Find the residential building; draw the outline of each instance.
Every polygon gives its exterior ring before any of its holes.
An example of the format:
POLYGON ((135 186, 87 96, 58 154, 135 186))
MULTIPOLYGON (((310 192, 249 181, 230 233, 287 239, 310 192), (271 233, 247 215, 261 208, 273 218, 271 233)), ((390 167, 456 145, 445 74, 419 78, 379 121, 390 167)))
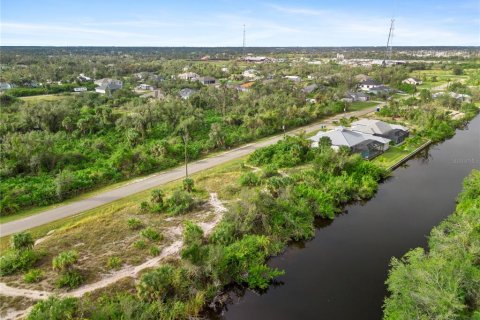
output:
POLYGON ((159 90, 157 89, 147 93, 140 96, 142 98, 150 98, 158 100, 162 100, 166 97, 165 96, 161 90, 159 90))
POLYGON ((185 100, 190 98, 190 96, 196 92, 196 90, 189 88, 183 88, 185 89, 181 89, 179 92, 180 97, 185 100))
POLYGON ((252 79, 257 78, 258 74, 256 70, 252 69, 248 69, 246 70, 242 73, 243 77, 252 79))
POLYGON ((94 90, 98 93, 105 94, 107 93, 110 94, 117 90, 121 89, 123 86, 123 82, 119 80, 107 78, 103 78, 103 79, 96 80, 94 83, 99 86, 94 90))
POLYGON ((154 86, 143 83, 136 87, 137 90, 147 90, 151 91, 155 90, 155 87, 154 86))
POLYGON ((197 80, 200 82, 205 85, 214 84, 216 83, 216 79, 212 77, 201 77, 197 80))
POLYGON ((421 85, 423 82, 420 80, 416 78, 411 77, 409 78, 408 78, 402 81, 402 83, 406 84, 417 85, 421 85))
POLYGON ((299 82, 301 81, 301 77, 299 76, 285 76, 284 78, 295 82, 299 82))
POLYGON ((75 92, 86 92, 87 90, 87 88, 85 87, 76 87, 72 90, 75 92))
POLYGON ((368 91, 372 89, 373 88, 381 86, 381 83, 380 83, 373 79, 366 79, 368 80, 361 81, 359 85, 359 89, 366 91, 368 91))
POLYGON ((409 131, 406 127, 399 125, 387 123, 383 121, 372 119, 361 119, 356 121, 351 124, 351 130, 354 131, 377 136, 389 139, 396 144, 403 142, 409 135, 409 131))
POLYGON ((0 82, 0 91, 4 91, 12 88, 16 86, 10 83, 4 82, 0 82))
POLYGON ((342 100, 343 101, 348 102, 352 102, 363 101, 361 102, 369 101, 370 99, 370 97, 366 94, 362 92, 347 92, 342 100))
POLYGON ((349 130, 343 127, 338 127, 333 130, 323 132, 319 132, 314 136, 309 139, 312 141, 312 147, 318 147, 319 142, 322 137, 326 137, 330 139, 333 150, 337 150, 343 146, 348 147, 352 152, 361 154, 362 157, 366 159, 371 159, 388 150, 390 141, 389 139, 359 132, 349 130))
POLYGON ((85 82, 92 81, 92 78, 87 76, 82 73, 76 78, 81 82, 85 82))
POLYGON ((316 84, 311 84, 313 85, 309 85, 301 89, 301 90, 303 93, 307 93, 307 94, 311 93, 317 89, 318 87, 318 85, 316 84))
POLYGON ((193 72, 186 72, 178 75, 177 76, 178 79, 191 81, 195 81, 201 77, 197 74, 193 72))

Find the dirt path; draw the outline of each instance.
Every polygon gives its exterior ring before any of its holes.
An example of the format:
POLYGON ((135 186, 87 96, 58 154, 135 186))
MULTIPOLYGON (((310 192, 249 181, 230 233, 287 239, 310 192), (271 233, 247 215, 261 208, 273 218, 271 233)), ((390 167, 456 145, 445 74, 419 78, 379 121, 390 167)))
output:
MULTIPOLYGON (((64 297, 80 297, 87 293, 106 287, 117 282, 122 279, 129 277, 136 278, 140 272, 146 269, 156 267, 163 260, 168 257, 178 257, 184 241, 180 239, 175 241, 163 249, 160 255, 154 258, 150 259, 139 265, 135 266, 130 266, 112 273, 108 275, 104 278, 97 282, 85 285, 75 290, 58 295, 64 297)), ((227 209, 219 199, 217 193, 211 193, 209 203, 213 210, 214 215, 214 219, 208 222, 199 222, 198 224, 203 230, 205 235, 209 235, 222 218, 227 209)), ((41 300, 46 299, 54 293, 37 290, 22 289, 8 286, 4 283, 0 283, 0 294, 10 296, 26 297, 35 300, 41 300)), ((5 316, 9 319, 15 319, 27 313, 28 310, 12 310, 5 316)), ((176 231, 171 234, 179 234, 176 231)), ((171 229, 179 228, 176 226, 171 229)))

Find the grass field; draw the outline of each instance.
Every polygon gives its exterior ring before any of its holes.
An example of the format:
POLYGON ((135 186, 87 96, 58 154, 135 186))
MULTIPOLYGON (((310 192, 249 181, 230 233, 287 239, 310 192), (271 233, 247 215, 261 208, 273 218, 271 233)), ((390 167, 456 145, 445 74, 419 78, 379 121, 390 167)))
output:
POLYGON ((59 94, 52 94, 40 95, 24 97, 18 98, 26 102, 31 103, 45 102, 56 101, 60 101, 72 95, 70 94, 61 93, 59 94))
POLYGON ((424 144, 428 142, 428 140, 423 138, 418 139, 414 138, 415 139, 411 139, 400 145, 395 146, 391 146, 386 152, 377 157, 372 160, 374 163, 386 168, 390 168, 397 163, 403 159, 408 157, 418 148, 424 144))

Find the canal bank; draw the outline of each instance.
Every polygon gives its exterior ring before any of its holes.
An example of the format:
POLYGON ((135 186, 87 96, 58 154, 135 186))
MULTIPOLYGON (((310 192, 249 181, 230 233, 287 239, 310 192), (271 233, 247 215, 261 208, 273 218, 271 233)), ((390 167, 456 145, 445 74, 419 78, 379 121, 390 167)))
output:
POLYGON ((286 274, 278 278, 279 283, 261 295, 247 290, 242 298, 232 295, 232 302, 220 317, 228 319, 380 319, 382 315, 381 307, 386 293, 384 282, 387 277, 389 263, 392 256, 400 257, 411 248, 426 245, 426 237, 432 228, 454 211, 456 197, 462 188, 462 181, 472 169, 480 167, 480 117, 476 116, 464 130, 458 130, 453 138, 437 145, 432 145, 421 151, 404 166, 398 168, 386 182, 381 184, 376 197, 364 204, 354 204, 346 207, 345 214, 338 216, 333 223, 321 222, 313 240, 291 245, 282 256, 271 259, 270 265, 285 270, 286 274))

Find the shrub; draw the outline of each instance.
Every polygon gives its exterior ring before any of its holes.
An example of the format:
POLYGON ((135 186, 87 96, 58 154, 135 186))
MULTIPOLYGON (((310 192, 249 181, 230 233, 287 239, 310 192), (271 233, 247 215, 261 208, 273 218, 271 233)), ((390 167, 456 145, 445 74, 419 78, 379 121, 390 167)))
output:
POLYGON ((188 192, 192 192, 194 189, 194 180, 190 178, 185 178, 183 181, 183 189, 188 192))
POLYGON ((78 261, 78 254, 76 251, 73 250, 69 251, 62 252, 56 257, 52 260, 52 265, 53 269, 59 271, 63 272, 68 270, 72 268, 74 264, 78 261))
POLYGON ((243 175, 239 178, 239 182, 241 186, 246 186, 251 187, 260 185, 261 182, 260 179, 255 173, 251 172, 249 172, 242 174, 243 175))
POLYGON ((27 318, 27 320, 58 320, 73 319, 75 313, 77 309, 77 299, 73 298, 67 298, 49 297, 47 300, 41 301, 34 305, 34 306, 27 318))
POLYGON ((10 239, 10 247, 15 250, 23 250, 32 249, 34 245, 34 241, 30 233, 24 232, 20 232, 22 233, 14 234, 10 239))
POLYGON ((175 190, 167 201, 168 208, 168 212, 173 215, 177 215, 186 213, 192 210, 195 206, 195 202, 191 194, 183 190, 175 190))
POLYGON ((194 264, 201 264, 204 260, 207 253, 207 249, 203 245, 204 240, 203 237, 203 230, 197 225, 190 221, 185 221, 183 236, 184 240, 184 246, 181 252, 181 257, 188 260, 194 264))
POLYGON ((142 276, 137 287, 138 296, 145 301, 160 301, 164 302, 171 301, 178 303, 182 300, 187 300, 191 291, 194 291, 194 285, 186 269, 182 268, 176 268, 170 265, 162 265, 161 267, 147 273, 142 276))
POLYGON ((250 288, 254 288, 265 289, 273 278, 274 278, 284 273, 276 269, 272 269, 264 264, 266 259, 272 253, 272 245, 269 239, 264 236, 249 235, 225 248, 225 253, 222 259, 221 264, 225 275, 233 278, 233 280, 239 283, 247 283, 250 288))
POLYGON ((74 182, 75 178, 72 172, 65 170, 60 173, 59 173, 55 179, 56 194, 59 200, 61 200, 65 199, 68 194, 73 190, 74 182))
POLYGON ((28 283, 34 283, 38 282, 43 279, 44 275, 44 274, 41 270, 37 269, 30 269, 24 276, 24 281, 28 283))
POLYGON ((122 263, 121 258, 116 256, 111 256, 113 257, 109 257, 107 263, 107 268, 110 269, 118 269, 121 267, 122 263))
POLYGON ((79 287, 82 284, 83 280, 83 276, 76 270, 70 270, 65 272, 60 275, 56 282, 56 287, 61 288, 66 287, 71 289, 79 287))
POLYGON ((149 227, 146 229, 141 231, 140 234, 144 237, 152 241, 157 241, 162 239, 162 237, 160 233, 150 227, 149 227))
POLYGON ((145 241, 141 239, 142 240, 139 240, 134 243, 134 247, 137 249, 142 250, 146 248, 147 246, 146 242, 145 241))
POLYGON ((142 201, 140 204, 140 210, 143 212, 148 212, 150 210, 150 206, 148 202, 146 201, 142 201))
POLYGON ((158 256, 160 254, 161 250, 156 246, 152 246, 150 249, 150 255, 154 256, 158 256))
POLYGON ((163 205, 164 201, 164 192, 160 189, 156 189, 151 192, 151 202, 156 204, 163 205))
POLYGON ((3 254, 0 258, 0 276, 4 276, 13 274, 19 271, 30 269, 35 262, 39 259, 39 255, 32 250, 25 250, 20 251, 16 250, 10 250, 3 254))
POLYGON ((132 230, 137 230, 142 228, 143 226, 142 222, 139 219, 135 218, 131 218, 127 220, 128 227, 132 230))

